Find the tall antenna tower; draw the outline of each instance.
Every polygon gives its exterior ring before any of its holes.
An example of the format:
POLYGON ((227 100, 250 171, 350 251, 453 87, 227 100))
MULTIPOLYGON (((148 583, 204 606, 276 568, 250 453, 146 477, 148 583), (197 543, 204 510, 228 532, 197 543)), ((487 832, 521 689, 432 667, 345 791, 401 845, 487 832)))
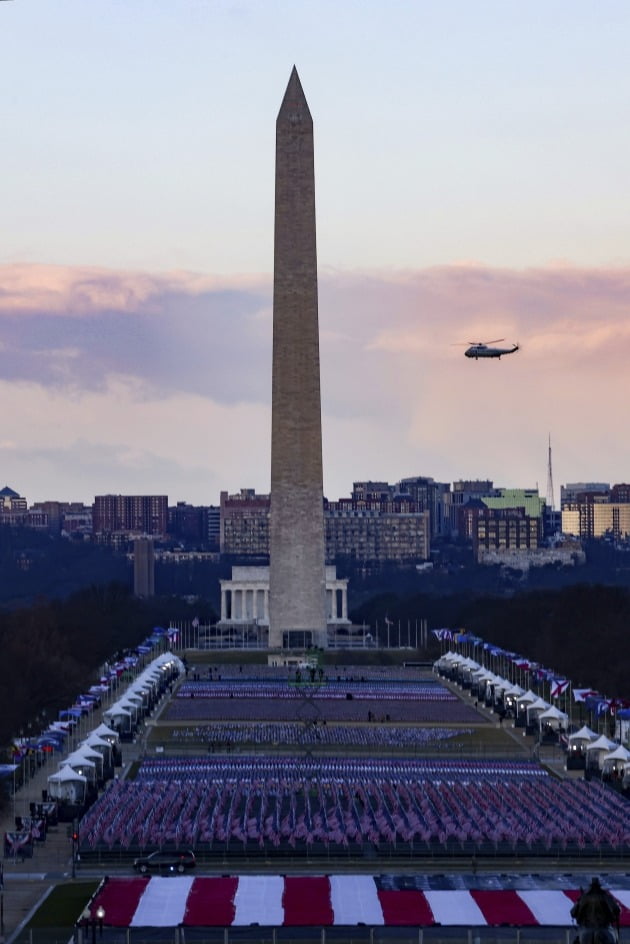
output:
POLYGON ((548 454, 548 464, 547 487, 546 501, 548 510, 552 512, 555 512, 553 479, 552 468, 552 452, 550 435, 549 433, 548 454))

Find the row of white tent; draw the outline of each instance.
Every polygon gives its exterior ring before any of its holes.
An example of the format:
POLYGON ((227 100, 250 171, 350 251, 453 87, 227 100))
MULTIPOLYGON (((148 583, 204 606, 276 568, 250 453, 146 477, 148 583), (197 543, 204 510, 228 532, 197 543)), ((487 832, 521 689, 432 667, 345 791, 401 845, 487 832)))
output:
POLYGON ((502 702, 506 708, 512 708, 515 714, 523 715, 526 711, 527 725, 536 726, 541 732, 547 726, 556 730, 566 729, 569 722, 568 715, 530 690, 525 691, 522 687, 498 675, 470 658, 449 650, 434 664, 437 670, 451 675, 455 672, 466 685, 466 681, 478 690, 483 700, 488 689, 492 691, 495 703, 502 702))
POLYGON ((630 778, 630 752, 625 746, 610 739, 604 734, 599 735, 585 725, 576 732, 570 735, 568 741, 568 756, 583 755, 586 759, 586 767, 600 771, 603 778, 614 778, 623 781, 630 778))
POLYGON ((80 806, 85 802, 89 788, 94 787, 113 773, 114 753, 119 748, 120 730, 125 730, 128 723, 134 727, 142 716, 151 692, 159 689, 164 673, 181 673, 185 670, 182 661, 169 651, 160 655, 147 666, 129 686, 123 695, 103 713, 103 722, 93 729, 79 745, 59 763, 57 772, 48 777, 48 793, 51 798, 70 805, 80 806))
MULTIPOLYGON (((455 673, 463 680, 477 686, 478 691, 483 692, 490 686, 496 699, 500 699, 507 706, 513 706, 518 715, 526 711, 527 725, 537 726, 542 733, 546 726, 558 730, 568 730, 569 716, 530 690, 526 691, 519 686, 497 675, 474 660, 449 650, 435 664, 436 671, 446 671, 448 675, 455 673)), ((580 730, 568 736, 568 755, 585 755, 587 768, 599 770, 604 778, 609 777, 630 781, 630 751, 624 746, 583 726, 580 730)))

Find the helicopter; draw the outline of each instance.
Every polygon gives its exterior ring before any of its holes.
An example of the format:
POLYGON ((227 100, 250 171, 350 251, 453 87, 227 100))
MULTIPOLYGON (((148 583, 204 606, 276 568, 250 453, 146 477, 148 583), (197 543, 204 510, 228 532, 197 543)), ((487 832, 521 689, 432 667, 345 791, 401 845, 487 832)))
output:
POLYGON ((514 344, 510 347, 506 348, 492 347, 490 345, 498 344, 504 341, 504 339, 498 339, 484 342, 474 341, 468 342, 469 346, 464 353, 467 358, 499 358, 504 355, 512 354, 519 350, 519 344, 514 344))

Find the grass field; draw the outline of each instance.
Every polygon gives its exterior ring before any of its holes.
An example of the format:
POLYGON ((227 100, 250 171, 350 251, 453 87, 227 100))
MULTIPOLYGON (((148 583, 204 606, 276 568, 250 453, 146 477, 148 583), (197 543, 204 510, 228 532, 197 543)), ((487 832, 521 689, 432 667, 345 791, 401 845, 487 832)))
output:
POLYGON ((55 886, 28 923, 26 929, 61 928, 73 928, 100 884, 99 880, 91 880, 60 884, 55 886))

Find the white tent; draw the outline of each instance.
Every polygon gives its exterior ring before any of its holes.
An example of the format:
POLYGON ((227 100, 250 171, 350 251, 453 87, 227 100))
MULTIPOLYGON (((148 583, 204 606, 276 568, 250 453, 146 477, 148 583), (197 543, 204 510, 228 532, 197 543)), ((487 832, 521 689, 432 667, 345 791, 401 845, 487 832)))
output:
POLYGON ((518 701, 519 697, 525 694, 525 690, 520 686, 513 684, 503 691, 504 706, 513 713, 518 701))
POLYGON ((537 697, 535 700, 528 705, 528 712, 530 709, 541 710, 546 710, 552 706, 541 697, 537 697))
POLYGON ((549 708, 541 712, 538 716, 539 729, 542 731, 551 729, 552 731, 556 731, 560 729, 566 729, 568 722, 568 715, 555 706, 550 706, 549 708))
POLYGON ((56 773, 49 776, 47 780, 48 786, 48 793, 51 798, 66 801, 75 804, 81 804, 85 801, 87 782, 87 778, 79 773, 70 766, 64 766, 56 773))
POLYGON ((143 701, 143 694, 134 687, 129 689, 122 697, 119 701, 123 704, 130 701, 139 705, 141 705, 143 701))
POLYGON ((104 738, 111 743, 116 743, 119 739, 118 733, 110 728, 106 724, 102 723, 90 733, 90 736, 94 735, 100 738, 104 738))
POLYGON ((132 711, 122 706, 120 702, 117 702, 112 705, 103 714, 105 721, 112 724, 117 728, 124 730, 129 730, 131 726, 132 711))
POLYGON ((606 735, 602 734, 595 740, 588 744, 586 748, 588 752, 599 752, 608 753, 616 748, 616 742, 609 739, 606 735))
POLYGON ((521 710, 525 707, 534 702, 540 697, 534 693, 530 690, 527 690, 524 694, 520 695, 517 700, 519 709, 521 710))
POLYGON ((116 717, 120 715, 128 715, 129 711, 123 707, 121 700, 118 700, 110 706, 107 710, 103 712, 103 717, 107 718, 112 717, 116 717))
POLYGON ((630 763, 630 751, 622 745, 618 745, 613 751, 604 756, 601 764, 602 770, 602 779, 622 780, 627 769, 630 763))
POLYGON ((569 736, 567 748, 567 769, 584 769, 586 760, 586 749, 591 743, 597 739, 597 734, 591 730, 588 726, 584 725, 580 729, 569 736))
POLYGON ((604 757, 616 748, 616 743, 602 734, 599 738, 586 745, 587 763, 587 768, 601 771, 604 757))
POLYGON ((102 776, 104 763, 104 755, 93 747, 89 745, 84 741, 78 745, 72 756, 79 758, 84 758, 95 764, 99 776, 102 776))
POLYGON ((568 714, 562 711, 555 706, 551 706, 540 714, 539 720, 553 720, 564 721, 568 720, 568 714))
POLYGON ((129 697, 125 696, 117 702, 119 709, 122 709, 135 719, 141 710, 141 705, 135 700, 133 700, 129 697))
POLYGON ((59 765, 60 770, 64 767, 69 767, 86 778, 89 782, 95 782, 97 777, 97 772, 96 763, 89 758, 82 755, 78 752, 74 752, 63 759, 59 765))
POLYGON ((598 738, 596 732, 592 731, 588 726, 584 725, 583 727, 569 736, 569 743, 580 742, 584 742, 585 744, 598 738))
POLYGON ((527 724, 531 725, 536 723, 540 715, 551 707, 544 699, 538 697, 535 701, 528 704, 526 708, 527 718, 527 724))
POLYGON ((102 754, 89 745, 83 740, 77 747, 73 754, 77 756, 83 756, 98 763, 98 761, 102 760, 102 754))
POLYGON ((618 745, 615 749, 604 757, 604 764, 608 761, 626 761, 630 760, 630 751, 622 745, 618 745))
POLYGON ((80 748, 85 745, 105 757, 110 757, 112 748, 112 743, 107 739, 91 733, 79 746, 80 748))

